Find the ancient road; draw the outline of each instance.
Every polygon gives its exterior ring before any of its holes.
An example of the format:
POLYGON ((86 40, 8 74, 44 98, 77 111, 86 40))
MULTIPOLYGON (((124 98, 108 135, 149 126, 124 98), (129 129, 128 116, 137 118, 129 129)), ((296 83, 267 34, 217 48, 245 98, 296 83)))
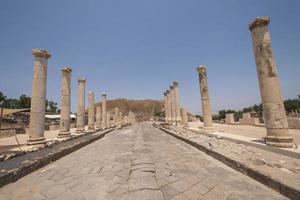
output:
POLYGON ((78 200, 94 199, 105 200, 133 199, 140 200, 147 199, 151 200, 162 199, 184 200, 189 199, 272 199, 286 199, 284 197, 272 190, 248 177, 235 171, 194 148, 145 123, 111 132, 103 138, 35 172, 20 179, 16 182, 5 186, 0 189, 0 200, 16 200, 20 199, 37 200, 45 199, 78 200))

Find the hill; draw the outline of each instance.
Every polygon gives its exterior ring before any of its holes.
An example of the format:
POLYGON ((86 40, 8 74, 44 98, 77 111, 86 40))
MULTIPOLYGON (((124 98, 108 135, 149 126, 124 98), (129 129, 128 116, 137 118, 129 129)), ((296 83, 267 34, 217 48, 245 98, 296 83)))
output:
MULTIPOLYGON (((122 99, 115 99, 111 100, 107 100, 107 109, 109 112, 113 112, 114 107, 119 107, 119 111, 127 115, 130 110, 135 113, 137 117, 142 116, 158 116, 163 112, 164 106, 164 102, 161 100, 154 100, 148 99, 142 100, 122 99)), ((94 105, 97 106, 101 105, 101 102, 98 102, 94 105)))

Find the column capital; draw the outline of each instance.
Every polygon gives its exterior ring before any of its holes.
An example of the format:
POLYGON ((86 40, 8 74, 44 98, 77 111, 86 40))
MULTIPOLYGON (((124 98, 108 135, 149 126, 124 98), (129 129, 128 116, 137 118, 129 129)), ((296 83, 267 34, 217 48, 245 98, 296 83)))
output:
POLYGON ((167 92, 162 93, 165 95, 163 96, 167 96, 167 92))
POLYGON ((89 95, 94 95, 94 92, 93 91, 89 91, 88 94, 89 95))
POLYGON ((173 85, 174 87, 178 86, 178 82, 177 81, 173 81, 173 85))
POLYGON ((169 90, 173 90, 174 88, 174 86, 172 85, 168 87, 171 89, 169 90))
POLYGON ((47 50, 37 48, 33 48, 32 50, 32 54, 36 57, 42 57, 47 59, 51 57, 51 54, 46 51, 47 50))
POLYGON ((72 72, 72 68, 70 67, 63 67, 62 66, 61 71, 66 72, 72 72))
POLYGON ((86 83, 87 78, 86 80, 86 78, 80 78, 82 77, 78 78, 78 82, 81 82, 86 83))
POLYGON ((166 94, 169 94, 170 90, 166 90, 166 94))
POLYGON ((107 96, 107 94, 108 93, 104 92, 103 91, 102 96, 107 96))
POLYGON ((201 65, 198 65, 197 69, 198 73, 202 73, 202 72, 206 71, 206 69, 205 65, 199 64, 201 65))
POLYGON ((267 26, 270 22, 270 17, 268 16, 260 16, 262 17, 257 17, 251 22, 250 22, 249 26, 249 30, 251 31, 256 28, 258 27, 267 26))

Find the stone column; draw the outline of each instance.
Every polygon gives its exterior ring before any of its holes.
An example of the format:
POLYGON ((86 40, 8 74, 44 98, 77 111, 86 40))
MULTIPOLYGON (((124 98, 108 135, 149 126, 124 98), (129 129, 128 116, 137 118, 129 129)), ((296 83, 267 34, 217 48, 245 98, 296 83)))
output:
POLYGON ((175 123, 176 122, 176 118, 175 103, 174 88, 174 86, 170 86, 170 102, 171 110, 170 108, 171 112, 170 111, 171 115, 171 123, 175 123))
POLYGON ((268 29, 268 25, 270 21, 270 17, 258 17, 248 25, 252 35, 253 46, 259 82, 260 91, 262 102, 266 128, 267 132, 266 140, 266 144, 271 146, 282 147, 292 147, 293 143, 293 139, 289 134, 286 114, 281 93, 280 83, 276 66, 273 54, 272 49, 270 34, 268 29))
POLYGON ((179 91, 178 82, 174 81, 173 80, 174 92, 175 108, 175 114, 176 112, 175 119, 176 123, 180 123, 182 121, 181 117, 180 108, 180 104, 179 91))
POLYGON ((185 108, 181 108, 181 113, 182 123, 183 125, 187 125, 188 123, 188 117, 187 110, 185 108))
POLYGON ((32 49, 32 53, 35 57, 34 66, 34 70, 32 86, 32 93, 31 102, 30 117, 29 132, 28 145, 42 144, 45 143, 44 131, 45 129, 45 111, 46 99, 47 77, 47 68, 48 60, 51 56, 46 50, 40 49, 32 49))
POLYGON ((70 130, 70 123, 71 103, 71 97, 70 99, 71 91, 71 75, 72 69, 68 67, 64 67, 60 70, 62 71, 61 88, 61 109, 60 113, 61 117, 60 122, 60 130, 58 134, 58 137, 62 138, 64 137, 68 137, 71 135, 70 130))
POLYGON ((123 122, 123 113, 121 112, 119 112, 119 118, 118 116, 119 120, 119 123, 122 124, 123 122))
POLYGON ((102 112, 101 108, 102 110, 101 106, 97 106, 96 109, 96 128, 99 129, 101 128, 101 121, 102 112))
POLYGON ((171 95, 170 90, 166 90, 167 96, 167 122, 170 123, 171 121, 171 95))
POLYGON ((114 121, 115 125, 119 125, 117 124, 120 123, 119 118, 119 109, 120 108, 116 107, 114 113, 114 121))
POLYGON ((106 114, 106 121, 107 119, 106 123, 106 127, 109 128, 111 124, 110 114, 108 111, 106 114))
POLYGON ((213 130, 212 117, 210 103, 208 88, 208 83, 207 78, 206 69, 204 65, 199 65, 197 69, 197 70, 199 74, 199 79, 200 89, 202 104, 202 113, 203 117, 204 125, 203 129, 209 130, 213 130))
POLYGON ((106 105, 107 95, 104 91, 102 94, 102 101, 101 99, 102 103, 102 128, 105 128, 106 126, 107 121, 106 119, 107 115, 106 110, 106 105))
POLYGON ((95 132, 95 109, 94 102, 95 104, 94 91, 93 93, 92 91, 88 93, 88 101, 89 105, 88 110, 88 131, 91 132, 95 132))
POLYGON ((84 78, 78 78, 78 86, 77 103, 77 117, 76 128, 77 126, 76 132, 80 133, 81 132, 85 132, 85 89, 86 79, 84 78))
POLYGON ((168 121, 168 105, 167 92, 164 92, 164 100, 165 114, 165 123, 169 122, 168 121))

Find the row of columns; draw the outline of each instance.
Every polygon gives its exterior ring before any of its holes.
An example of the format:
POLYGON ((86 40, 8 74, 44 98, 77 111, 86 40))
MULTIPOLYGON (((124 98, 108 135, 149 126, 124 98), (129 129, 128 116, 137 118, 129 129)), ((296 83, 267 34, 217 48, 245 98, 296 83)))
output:
MULTIPOLYGON (((260 93, 263 107, 263 112, 267 135, 265 139, 266 144, 271 146, 288 148, 293 146, 293 139, 289 133, 286 112, 284 107, 279 78, 272 50, 271 39, 268 27, 270 21, 270 17, 258 17, 249 24, 249 29, 251 32, 253 47, 255 58, 259 84, 260 93)), ((200 65, 197 69, 199 76, 200 89, 202 106, 203 121, 204 123, 203 128, 209 130, 213 129, 212 118, 208 88, 208 84, 206 71, 206 67, 204 65, 200 65)))
POLYGON ((181 124, 181 123, 185 124, 187 123, 186 121, 188 120, 183 120, 183 118, 186 119, 187 117, 181 115, 186 114, 187 116, 187 112, 182 112, 181 108, 180 107, 179 86, 178 82, 174 81, 173 80, 173 83, 170 87, 169 85, 169 89, 164 92, 164 97, 165 117, 165 121, 168 123, 181 124))
MULTIPOLYGON (((30 115, 29 134, 28 145, 37 145, 45 143, 44 130, 45 132, 45 110, 46 100, 47 78, 47 71, 48 59, 52 56, 45 49, 32 49, 32 53, 35 57, 34 66, 34 71, 32 87, 31 110, 30 115)), ((114 123, 111 123, 111 117, 106 107, 107 103, 107 93, 102 93, 102 105, 95 108, 95 95, 92 91, 88 93, 88 127, 87 132, 92 133, 101 128, 106 128, 112 125, 117 125, 123 122, 123 114, 117 110, 115 110, 115 119, 114 123)), ((69 67, 63 67, 61 70, 61 116, 59 133, 58 134, 58 138, 70 137, 71 134, 70 129, 71 97, 71 75, 72 69, 69 67)), ((85 132, 85 94, 86 78, 78 78, 77 110, 76 132, 81 133, 85 132)))

